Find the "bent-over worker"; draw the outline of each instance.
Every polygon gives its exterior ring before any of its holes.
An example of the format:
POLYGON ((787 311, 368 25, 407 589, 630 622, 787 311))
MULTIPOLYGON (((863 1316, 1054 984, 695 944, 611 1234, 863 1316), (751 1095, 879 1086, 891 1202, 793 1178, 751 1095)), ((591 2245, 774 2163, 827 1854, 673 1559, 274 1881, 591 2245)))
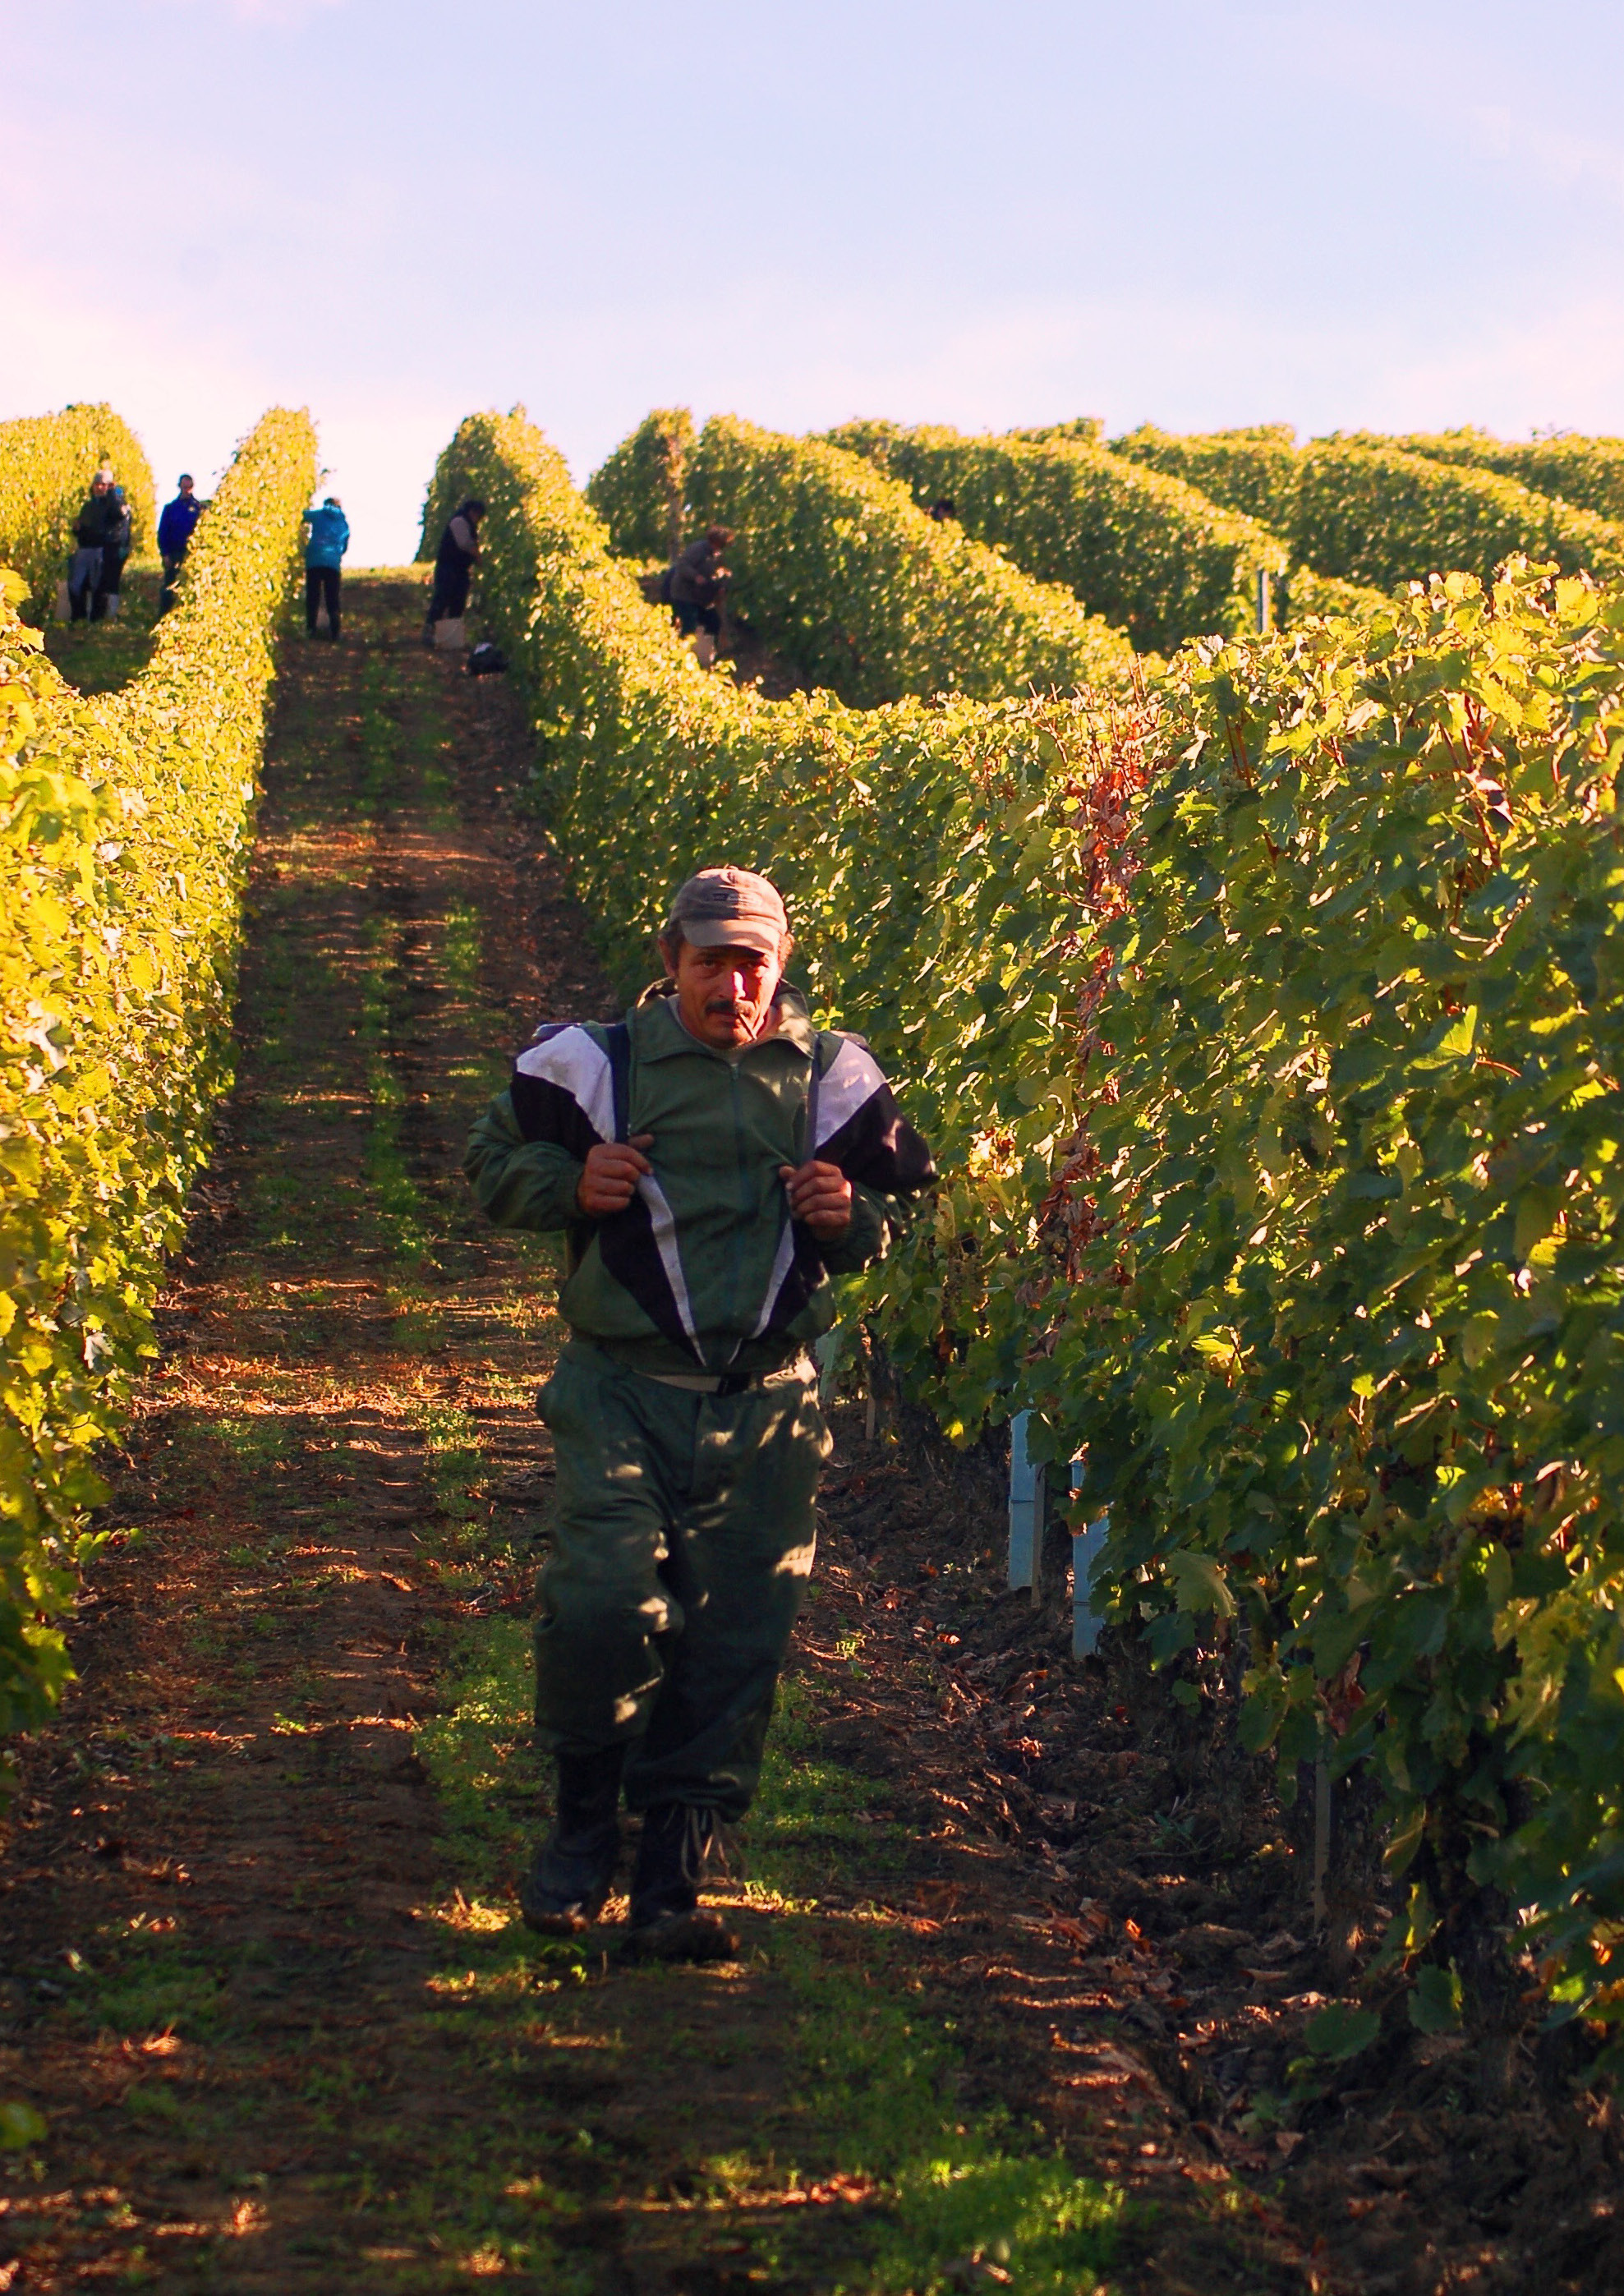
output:
POLYGON ((440 620, 461 621, 466 612, 472 571, 480 553, 479 528, 487 510, 484 501, 472 496, 463 502, 444 526, 438 546, 432 586, 423 636, 426 645, 436 643, 436 626, 440 620))
POLYGON ((720 1827, 742 1816, 756 1788, 778 1677, 814 1554, 816 1480, 828 1446, 807 1347, 833 1320, 829 1276, 858 1269, 884 1251, 889 1212, 932 1177, 931 1158, 860 1038, 813 1028, 803 996, 782 980, 792 945, 780 895, 763 876, 731 866, 701 871, 678 891, 660 941, 667 974, 619 1022, 544 1026, 472 1136, 465 1164, 481 1204, 498 1224, 566 1234, 568 1271, 559 1300, 570 1335, 539 1401, 556 1447, 556 1503, 536 1628, 537 1727, 557 1762, 557 1820, 521 1892, 525 1921, 542 1932, 570 1934, 597 1918, 611 1891, 620 1850, 620 1797, 644 1821, 630 1889, 629 1950, 664 1958, 712 1959, 737 1949, 717 1913, 699 1908, 699 1890, 720 1827))
POLYGON ((696 657, 708 670, 714 663, 721 635, 721 602, 730 570, 721 563, 721 554, 734 539, 732 529, 714 524, 685 548, 671 565, 668 579, 668 597, 682 633, 693 638, 696 657))

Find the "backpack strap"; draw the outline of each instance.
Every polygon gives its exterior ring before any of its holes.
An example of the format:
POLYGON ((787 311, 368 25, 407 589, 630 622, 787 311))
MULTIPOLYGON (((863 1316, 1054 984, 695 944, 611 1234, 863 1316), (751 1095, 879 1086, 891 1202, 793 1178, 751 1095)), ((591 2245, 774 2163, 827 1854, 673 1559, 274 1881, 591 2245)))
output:
POLYGON ((620 1020, 607 1025, 604 1031, 605 1047, 611 1065, 614 1131, 613 1136, 616 1144, 623 1144, 629 1138, 629 1080, 631 1059, 630 1034, 627 1021, 620 1020))
POLYGON ((810 1160, 816 1155, 816 1132, 820 1090, 824 1064, 824 1050, 825 1032, 819 1030, 816 1034, 806 1097, 802 1141, 803 1160, 810 1160))

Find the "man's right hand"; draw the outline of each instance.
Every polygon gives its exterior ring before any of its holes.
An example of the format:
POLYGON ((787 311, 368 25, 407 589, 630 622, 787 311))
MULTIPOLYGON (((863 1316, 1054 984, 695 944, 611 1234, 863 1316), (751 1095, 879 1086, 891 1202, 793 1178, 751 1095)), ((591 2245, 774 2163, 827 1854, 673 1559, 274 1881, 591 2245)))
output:
POLYGON ((588 1152, 577 1190, 577 1205, 586 1217, 601 1219, 621 1211, 629 1204, 640 1177, 652 1169, 644 1152, 652 1144, 653 1135, 640 1135, 625 1143, 597 1143, 588 1152))

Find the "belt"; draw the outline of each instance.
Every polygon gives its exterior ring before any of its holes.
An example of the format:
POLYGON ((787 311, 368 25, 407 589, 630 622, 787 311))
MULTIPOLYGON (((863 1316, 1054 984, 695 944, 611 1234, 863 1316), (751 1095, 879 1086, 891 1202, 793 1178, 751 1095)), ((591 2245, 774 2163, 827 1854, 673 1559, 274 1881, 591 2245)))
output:
POLYGON ((728 1397, 767 1387, 770 1383, 793 1377, 806 1381, 814 1376, 813 1365, 803 1357, 791 1363, 765 1373, 751 1374, 741 1373, 662 1374, 644 1372, 636 1374, 673 1389, 706 1395, 728 1397))
POLYGON ((685 1391, 710 1395, 729 1395, 740 1393, 762 1383, 761 1378, 738 1374, 663 1374, 644 1373, 640 1374, 663 1385, 685 1391))

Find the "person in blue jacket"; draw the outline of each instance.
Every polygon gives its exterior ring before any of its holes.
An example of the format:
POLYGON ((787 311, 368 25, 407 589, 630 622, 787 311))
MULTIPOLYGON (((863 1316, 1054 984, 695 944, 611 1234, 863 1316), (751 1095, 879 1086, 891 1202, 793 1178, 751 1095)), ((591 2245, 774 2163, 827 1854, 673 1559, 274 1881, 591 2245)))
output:
POLYGON ((307 580, 306 603, 308 634, 316 636, 319 605, 325 601, 329 639, 337 642, 340 634, 340 566, 349 538, 349 529, 338 497, 329 495, 321 508, 302 513, 310 529, 305 556, 307 580))
POLYGON ((192 535, 203 506, 194 495, 194 480, 191 473, 182 473, 177 482, 177 496, 162 509, 158 529, 158 545, 162 563, 162 578, 159 600, 160 616, 176 603, 176 586, 192 535))

